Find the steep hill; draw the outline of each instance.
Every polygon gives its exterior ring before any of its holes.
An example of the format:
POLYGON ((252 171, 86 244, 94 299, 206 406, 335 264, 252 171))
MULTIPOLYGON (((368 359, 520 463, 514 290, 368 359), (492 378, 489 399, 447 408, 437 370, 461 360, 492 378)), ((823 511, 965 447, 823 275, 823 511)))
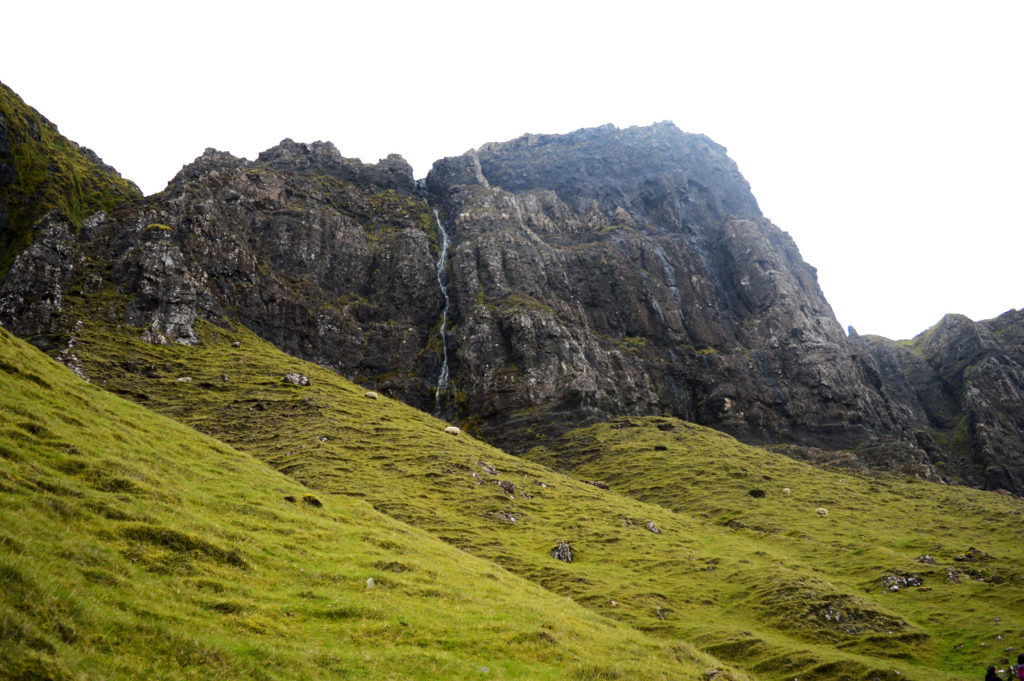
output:
POLYGON ((376 511, 360 499, 311 490, 232 447, 91 386, 0 329, 0 679, 60 681, 85 678, 376 679, 599 679, 612 678, 691 679, 716 663, 679 643, 644 634, 601 616, 376 511))
MULTIPOLYGON (((243 329, 225 330, 201 323, 196 346, 150 345, 126 330, 94 322, 80 327, 74 348, 91 380, 190 424, 256 456, 318 494, 354 495, 381 511, 634 629, 671 641, 686 641, 760 678, 896 678, 955 677, 993 658, 996 645, 1019 646, 1024 632, 1019 515, 1022 503, 999 495, 894 478, 866 478, 847 473, 830 474, 780 455, 743 445, 725 435, 661 416, 644 422, 595 426, 636 447, 624 455, 609 442, 569 442, 567 449, 585 458, 601 457, 610 467, 585 471, 586 480, 601 474, 611 490, 574 480, 461 435, 445 435, 442 422, 387 398, 373 399, 331 372, 283 355, 243 329), (916 577, 924 584, 892 593, 884 580, 916 577), (573 563, 562 563, 551 555, 561 541, 571 547, 573 563), (308 377, 311 385, 294 385, 282 379, 290 371, 308 377), (660 470, 651 457, 694 466, 660 470), (916 562, 923 554, 933 554, 936 565, 916 562), (825 519, 814 513, 823 504, 831 510, 825 519)), ((74 312, 87 319, 96 314, 83 306, 74 312)))
POLYGON ((61 135, 56 126, 22 101, 16 93, 0 82, 0 281, 4 277, 14 257, 34 240, 32 229, 43 216, 50 213, 77 226, 87 216, 98 210, 109 210, 128 201, 141 198, 141 193, 134 183, 124 179, 90 150, 79 146, 61 135))
POLYGON ((808 441, 826 448, 850 447, 880 435, 907 445, 903 463, 914 461, 913 443, 873 385, 819 289, 814 269, 804 262, 791 238, 763 217, 748 186, 724 148, 703 136, 684 133, 668 122, 648 127, 622 130, 609 126, 561 135, 531 135, 437 162, 426 181, 433 200, 440 204, 453 231, 452 280, 454 303, 453 376, 485 435, 518 451, 536 430, 544 434, 615 415, 665 413, 709 424, 751 441, 808 441))

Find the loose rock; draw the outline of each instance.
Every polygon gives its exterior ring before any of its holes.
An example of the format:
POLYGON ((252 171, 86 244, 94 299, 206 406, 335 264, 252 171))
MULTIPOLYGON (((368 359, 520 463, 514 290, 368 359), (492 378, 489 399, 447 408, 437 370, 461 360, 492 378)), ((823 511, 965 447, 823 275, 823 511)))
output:
POLYGON ((953 557, 953 561, 964 562, 973 562, 988 559, 992 557, 987 553, 979 550, 971 546, 965 553, 953 557))
POLYGON ((551 551, 551 556, 556 559, 568 563, 573 562, 573 553, 569 542, 558 542, 555 547, 551 551))
POLYGON ((904 588, 913 587, 918 587, 923 584, 923 580, 919 577, 915 575, 905 575, 889 574, 882 577, 882 587, 891 592, 897 592, 904 588))
POLYGON ((311 385, 310 379, 302 374, 296 373, 288 373, 284 375, 283 380, 294 385, 307 386, 311 385))

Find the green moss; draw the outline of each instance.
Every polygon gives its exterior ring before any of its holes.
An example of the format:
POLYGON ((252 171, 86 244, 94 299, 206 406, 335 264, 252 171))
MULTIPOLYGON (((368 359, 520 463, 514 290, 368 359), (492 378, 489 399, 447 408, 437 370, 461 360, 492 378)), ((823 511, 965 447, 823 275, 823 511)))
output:
POLYGON ((626 350, 637 351, 642 350, 647 344, 647 339, 642 337, 632 336, 624 336, 619 341, 619 346, 626 350))
POLYGON ((0 83, 0 115, 6 123, 9 148, 5 156, 0 156, 0 163, 10 163, 15 171, 14 183, 0 189, 0 201, 6 210, 8 223, 6 231, 0 235, 0 280, 5 275, 14 257, 33 241, 32 228, 46 213, 55 212, 76 227, 89 215, 99 210, 109 211, 127 202, 141 197, 141 193, 134 183, 122 178, 113 170, 100 164, 74 143, 62 136, 54 125, 22 101, 18 95, 0 83))
POLYGON ((156 223, 151 224, 147 225, 147 229, 154 229, 164 231, 170 231, 173 229, 169 226, 164 224, 156 223))
POLYGON ((969 456, 972 449, 970 445, 970 418, 968 414, 963 414, 950 434, 949 441, 950 448, 953 453, 959 456, 969 456))

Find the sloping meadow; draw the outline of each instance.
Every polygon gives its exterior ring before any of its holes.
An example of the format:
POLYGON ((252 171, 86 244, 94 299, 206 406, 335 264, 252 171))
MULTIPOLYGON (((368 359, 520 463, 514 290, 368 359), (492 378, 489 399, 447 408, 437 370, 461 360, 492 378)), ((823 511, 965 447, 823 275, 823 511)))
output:
MULTIPOLYGON (((679 421, 654 419, 645 427, 600 426, 615 437, 566 440, 565 452, 534 451, 538 463, 507 455, 465 435, 446 435, 444 423, 391 399, 365 397, 364 390, 331 372, 284 355, 245 330, 199 325, 200 344, 194 347, 148 345, 118 327, 96 323, 80 328, 75 349, 92 380, 250 453, 318 495, 361 498, 373 508, 596 612, 667 643, 686 641, 760 678, 955 678, 1020 643, 1019 573, 1012 568, 1015 502, 966 490, 824 472, 679 421), (672 441, 690 428, 699 433, 700 469, 659 468, 657 458, 675 460, 683 440, 672 441), (936 518, 919 514, 939 509, 948 497, 971 503, 955 513, 972 515, 978 534, 936 538, 929 532, 960 532, 948 508, 936 518), (959 584, 944 582, 950 552, 975 545, 991 555, 958 567, 959 584), (889 591, 881 581, 888 576, 925 579, 925 587, 889 591), (570 471, 584 480, 609 482, 611 490, 557 473, 547 465, 572 468, 575 453, 590 463, 570 471), (981 530, 995 520, 1005 525, 997 542, 981 530), (298 386, 283 379, 286 372, 303 374, 311 384, 298 386), (622 456, 622 442, 637 444, 638 457, 622 456), (862 491, 856 515, 846 486, 862 491), (572 563, 556 559, 560 545, 572 551, 572 563), (937 565, 914 561, 931 550, 937 565), (692 478, 705 475, 716 484, 693 484, 692 478), (815 514, 818 506, 830 508, 825 519, 815 514), (788 478, 791 494, 781 499, 788 478)), ((610 674, 624 674, 618 662, 603 668, 610 674)))
POLYGON ((716 662, 675 642, 644 634, 601 616, 380 513, 359 499, 307 488, 239 450, 88 384, 0 329, 0 679, 178 679, 182 678, 257 679, 493 679, 694 678, 716 662))
MULTIPOLYGON (((767 572, 760 580, 746 571, 731 571, 727 580, 741 591, 733 606, 757 620, 792 630, 796 635, 834 641, 839 648, 875 655, 889 655, 969 675, 990 664, 1007 665, 1024 649, 1024 503, 1018 498, 956 486, 946 486, 880 474, 867 477, 839 469, 823 470, 764 449, 747 446, 716 431, 669 418, 630 418, 573 431, 547 448, 534 448, 526 457, 585 479, 600 478, 621 494, 707 519, 769 552, 797 561, 805 570, 767 572)), ((727 658, 729 652, 711 647, 727 658)))

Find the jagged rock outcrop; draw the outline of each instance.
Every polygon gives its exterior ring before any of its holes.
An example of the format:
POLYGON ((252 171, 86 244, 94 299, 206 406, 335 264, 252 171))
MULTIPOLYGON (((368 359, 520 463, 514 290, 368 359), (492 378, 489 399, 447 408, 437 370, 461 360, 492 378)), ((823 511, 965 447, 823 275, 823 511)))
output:
POLYGON ((114 263, 110 276, 118 292, 126 297, 123 319, 126 324, 151 329, 178 343, 196 343, 195 322, 200 316, 221 324, 230 319, 239 321, 286 351, 317 362, 420 406, 427 406, 438 368, 438 353, 430 341, 442 306, 434 264, 436 235, 432 212, 417 192, 410 166, 396 155, 374 165, 344 158, 330 143, 301 144, 287 139, 252 162, 210 149, 180 171, 163 192, 88 225, 83 231, 82 248, 95 259, 114 263))
POLYGON ((792 239, 762 216, 748 186, 723 148, 702 136, 685 134, 670 124, 620 130, 610 126, 563 135, 527 136, 438 162, 427 179, 432 199, 442 205, 453 234, 451 273, 454 295, 453 376, 463 405, 472 405, 485 435, 513 449, 532 434, 621 414, 662 412, 717 426, 750 441, 790 440, 812 442, 833 448, 855 446, 880 436, 914 446, 838 325, 817 284, 815 271, 802 260, 792 239))
POLYGON ((873 358, 883 376, 882 388, 893 403, 905 410, 904 419, 913 425, 918 442, 941 471, 951 479, 990 489, 1007 489, 1020 494, 1024 489, 1024 311, 1011 310, 995 319, 977 322, 960 315, 947 315, 937 325, 908 342, 896 342, 874 336, 855 338, 854 342, 873 358))
POLYGON ((49 335, 58 322, 58 316, 63 309, 65 289, 72 283, 74 266, 73 259, 76 243, 66 222, 52 214, 48 214, 37 224, 31 245, 17 258, 0 285, 0 319, 5 327, 17 335, 35 340, 42 349, 49 350, 54 347, 49 335))

